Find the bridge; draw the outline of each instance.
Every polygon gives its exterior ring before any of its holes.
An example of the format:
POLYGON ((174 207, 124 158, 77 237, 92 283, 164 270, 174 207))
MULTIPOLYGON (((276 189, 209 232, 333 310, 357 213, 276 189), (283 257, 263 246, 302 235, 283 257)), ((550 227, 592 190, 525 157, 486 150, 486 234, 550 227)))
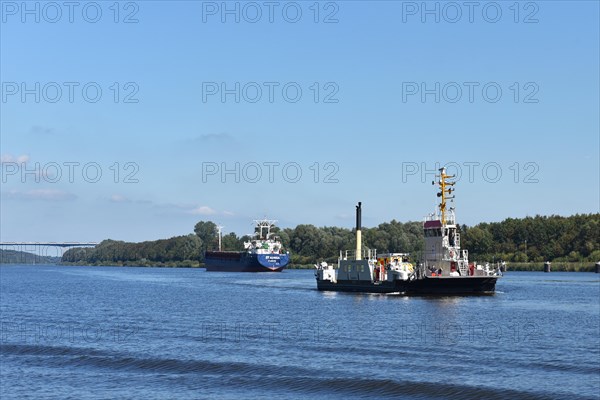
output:
POLYGON ((5 246, 38 246, 61 247, 86 247, 95 246, 99 243, 93 242, 64 242, 60 243, 56 242, 0 242, 0 247, 5 246))
MULTIPOLYGON (((33 259, 33 263, 39 262, 42 257, 62 257, 66 249, 77 247, 94 247, 99 243, 93 242, 0 242, 0 250, 11 250, 19 252, 18 257, 22 263, 26 263, 31 262, 31 257, 27 257, 26 253, 30 253, 34 255, 33 259), (50 255, 50 248, 55 248, 55 252, 50 255)), ((8 259, 2 251, 2 257, 0 257, 0 264, 8 259)))

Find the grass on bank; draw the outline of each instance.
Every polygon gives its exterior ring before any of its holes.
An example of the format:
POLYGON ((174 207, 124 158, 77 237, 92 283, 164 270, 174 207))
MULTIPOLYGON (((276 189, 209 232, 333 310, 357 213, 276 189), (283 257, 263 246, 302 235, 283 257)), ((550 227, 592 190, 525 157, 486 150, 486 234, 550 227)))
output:
MULTIPOLYGON (((118 266, 141 267, 154 267, 177 268, 204 268, 204 264, 194 260, 187 260, 178 262, 153 262, 149 261, 123 262, 111 262, 113 263, 97 262, 92 264, 76 263, 70 263, 64 262, 59 264, 69 266, 118 266)), ((551 272, 595 272, 595 263, 591 262, 552 262, 551 267, 551 272)), ((508 272, 513 271, 543 271, 544 262, 534 262, 522 263, 512 262, 507 264, 507 268, 508 272)), ((314 269, 314 264, 299 264, 295 263, 287 266, 286 269, 314 269)))

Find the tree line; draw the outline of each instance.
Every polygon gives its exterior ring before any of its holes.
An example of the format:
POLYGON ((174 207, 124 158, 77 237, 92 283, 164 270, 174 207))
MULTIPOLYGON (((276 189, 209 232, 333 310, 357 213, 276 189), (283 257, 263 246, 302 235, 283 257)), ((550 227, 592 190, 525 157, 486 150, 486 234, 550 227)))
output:
MULTIPOLYGON (((516 219, 509 218, 501 222, 481 223, 472 227, 459 225, 462 249, 469 249, 470 259, 480 262, 504 260, 508 262, 580 261, 600 261, 600 214, 579 214, 570 217, 552 216, 539 216, 516 219)), ((193 266, 201 265, 205 251, 217 249, 217 225, 211 221, 200 221, 195 225, 193 234, 166 239, 137 243, 109 240, 105 240, 93 248, 73 248, 64 253, 62 260, 66 263, 87 264, 193 266)), ((302 223, 294 228, 281 229, 276 227, 271 231, 281 239, 285 249, 290 252, 292 265, 308 265, 323 260, 334 263, 340 250, 355 249, 355 229, 335 227, 319 227, 302 223)), ((419 260, 424 244, 421 222, 400 222, 393 220, 374 227, 362 229, 363 248, 377 249, 378 253, 387 252, 411 253, 414 260, 419 260)), ((249 236, 239 237, 233 232, 222 236, 222 250, 242 251, 249 236)))
POLYGON ((40 255, 28 252, 6 249, 0 249, 0 264, 50 264, 60 262, 61 258, 56 256, 40 255))
POLYGON ((557 216, 542 216, 528 217, 519 219, 509 218, 501 222, 491 223, 481 223, 473 227, 461 226, 466 246, 471 254, 475 254, 479 259, 492 258, 516 262, 570 261, 570 262, 593 261, 600 261, 600 214, 579 214, 567 217, 557 216))

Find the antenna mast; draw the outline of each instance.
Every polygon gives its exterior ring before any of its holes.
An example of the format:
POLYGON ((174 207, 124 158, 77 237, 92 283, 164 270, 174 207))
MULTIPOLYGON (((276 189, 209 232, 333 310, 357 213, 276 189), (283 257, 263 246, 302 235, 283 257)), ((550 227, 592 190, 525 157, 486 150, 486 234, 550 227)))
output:
POLYGON ((267 233, 264 239, 269 239, 270 233, 271 228, 274 226, 277 221, 278 220, 272 220, 264 219, 262 220, 254 220, 254 222, 259 229, 259 239, 263 239, 263 228, 267 228, 267 233))
MULTIPOLYGON (((447 180, 456 177, 453 175, 446 175, 446 170, 444 167, 439 170, 441 175, 438 175, 439 181, 438 183, 440 190, 436 196, 441 197, 441 201, 439 205, 441 215, 441 219, 442 225, 446 225, 446 201, 454 199, 454 196, 450 196, 454 189, 451 187, 454 186, 456 182, 448 182, 447 180)), ((434 184, 436 182, 431 182, 434 184)))
POLYGON ((221 251, 222 251, 222 228, 223 230, 224 226, 217 226, 218 232, 218 250, 221 251))

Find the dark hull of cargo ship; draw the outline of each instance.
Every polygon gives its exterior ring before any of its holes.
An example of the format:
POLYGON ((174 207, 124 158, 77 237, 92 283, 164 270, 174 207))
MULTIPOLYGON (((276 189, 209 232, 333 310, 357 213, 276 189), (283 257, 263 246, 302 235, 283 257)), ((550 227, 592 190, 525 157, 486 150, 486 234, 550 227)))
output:
POLYGON ((281 272, 289 262, 289 254, 253 254, 245 252, 238 252, 210 251, 205 253, 205 265, 206 271, 244 272, 281 272))
POLYGON ((426 277, 409 281, 386 281, 374 283, 373 282, 356 280, 338 281, 336 284, 329 281, 317 281, 317 289, 323 291, 357 292, 368 293, 396 293, 408 295, 488 295, 494 293, 497 277, 489 277, 426 277))

